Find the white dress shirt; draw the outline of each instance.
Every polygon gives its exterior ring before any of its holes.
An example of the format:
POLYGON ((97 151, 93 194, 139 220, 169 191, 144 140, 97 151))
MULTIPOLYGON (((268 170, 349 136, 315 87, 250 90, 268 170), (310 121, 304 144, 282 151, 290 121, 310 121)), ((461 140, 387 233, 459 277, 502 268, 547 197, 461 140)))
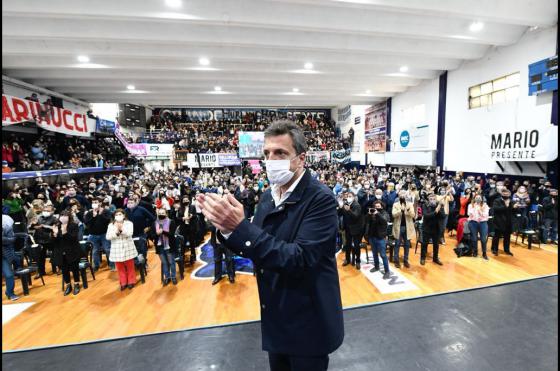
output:
MULTIPOLYGON (((281 195, 281 186, 274 184, 271 185, 271 195, 274 201, 276 207, 277 207, 284 203, 288 199, 295 189, 301 180, 306 171, 305 169, 302 173, 288 189, 281 195)), ((233 232, 231 232, 226 234, 222 233, 222 235, 226 241, 233 232)))

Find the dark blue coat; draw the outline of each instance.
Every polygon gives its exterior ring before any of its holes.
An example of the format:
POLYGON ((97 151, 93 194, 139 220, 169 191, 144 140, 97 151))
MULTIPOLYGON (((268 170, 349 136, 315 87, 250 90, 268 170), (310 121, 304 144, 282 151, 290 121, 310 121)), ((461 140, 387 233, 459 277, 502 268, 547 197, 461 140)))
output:
POLYGON ((263 350, 275 353, 304 356, 316 356, 329 354, 340 346, 344 337, 343 317, 338 274, 335 255, 338 224, 335 198, 330 190, 316 180, 306 171, 295 190, 283 204, 276 208, 270 190, 263 194, 252 223, 244 220, 224 243, 229 249, 242 256, 252 259, 256 270, 261 309, 261 319, 263 350))

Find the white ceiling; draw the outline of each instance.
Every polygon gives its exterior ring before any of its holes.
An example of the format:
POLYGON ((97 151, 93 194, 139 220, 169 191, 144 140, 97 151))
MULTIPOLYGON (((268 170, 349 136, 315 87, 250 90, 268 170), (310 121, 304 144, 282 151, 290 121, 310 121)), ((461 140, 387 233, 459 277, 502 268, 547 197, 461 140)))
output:
POLYGON ((514 44, 531 26, 545 27, 557 24, 558 9, 556 0, 183 0, 178 8, 169 7, 164 0, 8 0, 2 0, 2 54, 3 74, 89 102, 121 102, 155 105, 332 106, 346 104, 368 104, 396 94, 427 79, 435 78, 443 71, 458 68, 462 61, 481 58, 491 46, 514 44), (468 27, 475 21, 484 23, 483 29, 473 33, 468 27), (211 64, 203 71, 198 60, 207 57, 211 64), (306 62, 313 62, 313 73, 302 73, 306 62), (78 54, 90 57, 89 65, 78 62, 78 54), (126 90, 130 83, 136 87, 135 94, 126 90), (222 87, 222 94, 213 93, 215 85, 222 87), (399 72, 402 66, 408 66, 408 72, 399 72))

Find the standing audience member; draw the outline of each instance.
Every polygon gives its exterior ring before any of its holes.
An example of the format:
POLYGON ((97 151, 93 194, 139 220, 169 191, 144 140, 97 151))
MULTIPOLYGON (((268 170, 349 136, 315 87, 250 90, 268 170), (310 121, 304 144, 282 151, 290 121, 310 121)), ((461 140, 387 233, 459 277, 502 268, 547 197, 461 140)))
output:
POLYGON ((345 250, 345 261, 343 262, 343 266, 350 264, 355 266, 358 271, 361 267, 360 250, 360 246, 363 235, 363 219, 359 203, 354 199, 354 195, 352 193, 348 192, 342 204, 339 208, 339 212, 342 216, 345 233, 345 239, 346 243, 345 250))
POLYGON ((122 292, 126 288, 132 289, 136 282, 136 275, 134 263, 134 259, 139 255, 132 239, 134 226, 132 222, 126 219, 126 215, 125 211, 121 209, 116 209, 113 222, 109 224, 106 237, 111 243, 110 255, 109 259, 116 264, 117 271, 119 275, 120 288, 122 292))
POLYGON ((115 269, 114 264, 109 262, 110 250, 110 243, 106 238, 106 234, 108 226, 111 221, 111 214, 109 210, 102 206, 103 198, 93 198, 91 205, 92 209, 84 214, 84 223, 86 226, 89 234, 88 237, 88 241, 92 243, 93 247, 92 255, 93 255, 94 272, 98 270, 101 264, 100 251, 106 254, 108 264, 111 270, 115 269))
POLYGON ((83 254, 80 246, 78 237, 79 233, 78 226, 71 217, 70 211, 66 210, 60 214, 58 223, 54 225, 53 230, 54 239, 53 248, 53 254, 52 258, 55 264, 61 269, 66 288, 64 292, 64 296, 69 295, 72 290, 70 278, 71 271, 74 279, 74 287, 73 294, 76 295, 80 292, 80 285, 79 262, 83 254))
POLYGON ((379 271, 379 256, 381 256, 384 267, 384 272, 383 279, 389 279, 391 275, 389 268, 388 259, 386 253, 386 241, 389 217, 385 210, 382 201, 376 200, 373 205, 374 207, 368 211, 366 218, 366 228, 367 230, 366 235, 368 236, 372 251, 374 262, 374 266, 369 272, 373 272, 379 271))
POLYGON ((488 260, 487 253, 488 226, 489 214, 489 207, 484 201, 482 195, 477 194, 475 197, 474 202, 470 204, 468 208, 469 222, 469 226, 473 255, 475 258, 478 254, 478 240, 480 239, 481 242, 482 254, 483 259, 488 260))
MULTIPOLYGON (((49 204, 44 206, 40 216, 30 222, 29 228, 33 234, 34 240, 40 247, 39 254, 36 258, 38 263, 38 273, 35 277, 36 280, 42 275, 46 275, 45 266, 47 254, 48 251, 52 252, 53 248, 54 236, 53 232, 54 226, 57 222, 54 212, 53 206, 49 204)), ((56 274, 56 271, 52 272, 56 274)))
POLYGON ((427 254, 427 248, 431 240, 433 246, 433 262, 439 265, 443 265, 438 256, 439 248, 439 243, 441 220, 443 217, 443 204, 437 202, 437 198, 435 194, 432 193, 428 195, 428 203, 422 207, 423 223, 422 222, 423 233, 423 238, 421 250, 421 265, 425 265, 427 254))
POLYGON ((162 265, 162 269, 164 277, 164 287, 171 282, 175 285, 177 284, 176 273, 175 259, 177 256, 177 249, 175 236, 176 224, 174 220, 170 219, 167 215, 167 211, 163 208, 159 208, 157 211, 157 219, 154 224, 153 232, 154 234, 153 238, 156 242, 156 253, 160 258, 162 265))
POLYGON ((557 246, 558 242, 558 190, 554 189, 551 189, 547 192, 550 194, 543 199, 544 223, 544 232, 543 239, 549 244, 553 241, 557 246))
POLYGON ((416 210, 413 203, 406 200, 406 192, 402 190, 399 194, 399 198, 393 205, 392 213, 393 217, 393 235, 395 239, 394 253, 393 255, 395 267, 400 269, 399 254, 399 250, 401 243, 404 247, 404 266, 407 268, 411 268, 408 260, 411 243, 411 239, 415 234, 414 219, 416 215, 416 210))
POLYGON ((155 216, 142 206, 139 206, 139 198, 137 195, 133 195, 130 199, 127 200, 127 207, 125 211, 127 218, 133 225, 133 238, 138 238, 138 242, 137 246, 138 254, 142 255, 147 265, 147 234, 156 219, 155 216))
POLYGON ((14 222, 12 218, 6 214, 2 214, 2 275, 4 276, 6 283, 6 289, 5 293, 8 299, 14 301, 18 300, 19 298, 14 292, 14 288, 15 286, 13 264, 16 258, 14 249, 15 241, 15 236, 13 230, 13 226, 14 222))
POLYGON ((492 209, 493 213, 494 235, 492 239, 492 253, 496 256, 498 256, 499 242, 501 237, 503 239, 503 244, 504 252, 508 255, 513 256, 510 250, 510 243, 512 228, 513 205, 511 201, 511 192, 506 188, 501 188, 501 197, 495 198, 492 209))

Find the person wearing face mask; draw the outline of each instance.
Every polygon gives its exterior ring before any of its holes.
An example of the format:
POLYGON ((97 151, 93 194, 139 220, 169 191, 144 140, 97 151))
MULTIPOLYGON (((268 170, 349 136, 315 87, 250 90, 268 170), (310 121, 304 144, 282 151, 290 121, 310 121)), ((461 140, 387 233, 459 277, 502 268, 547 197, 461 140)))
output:
POLYGON ((104 251, 106 255, 109 267, 113 272, 115 269, 114 265, 109 261, 110 251, 110 242, 105 237, 109 223, 111 222, 111 213, 102 206, 103 200, 102 198, 95 198, 91 202, 92 209, 84 214, 84 223, 88 232, 88 241, 92 243, 93 247, 93 252, 92 250, 94 271, 98 270, 101 262, 100 251, 104 251))
POLYGON ((460 209, 459 216, 460 218, 464 217, 468 217, 467 213, 469 204, 471 204, 473 197, 472 189, 470 188, 466 188, 463 195, 460 198, 460 209))
POLYGON ((199 195, 197 199, 206 218, 219 230, 218 238, 236 254, 251 259, 255 267, 259 292, 263 349, 269 353, 269 363, 272 370, 287 369, 300 370, 327 370, 329 360, 328 355, 341 345, 344 335, 340 289, 335 257, 337 224, 336 202, 332 191, 311 177, 305 166, 306 139, 301 129, 293 122, 277 121, 268 127, 264 134, 264 152, 267 176, 271 184, 270 190, 264 191, 252 222, 245 218, 243 207, 232 195, 217 196, 213 194, 199 195))
POLYGON ((400 269, 399 254, 399 249, 402 242, 404 249, 404 266, 407 268, 411 268, 408 260, 411 243, 411 239, 415 234, 414 219, 416 215, 416 210, 413 203, 406 200, 406 192, 402 191, 399 194, 399 199, 394 203, 392 211, 393 217, 393 235, 395 238, 394 254, 393 255, 395 267, 400 269))
POLYGON ((433 262, 439 265, 443 265, 438 256, 439 250, 439 241, 441 221, 443 217, 442 211, 444 206, 440 203, 438 203, 436 195, 432 193, 427 196, 427 203, 423 204, 422 211, 423 218, 422 221, 422 228, 423 232, 421 250, 421 259, 420 261, 421 265, 425 265, 428 243, 431 241, 433 245, 433 262))
POLYGON ((517 188, 516 192, 513 196, 513 205, 515 212, 519 216, 514 223, 515 225, 514 230, 517 232, 528 227, 528 215, 530 200, 527 190, 525 186, 522 185, 517 188))
POLYGON ((503 187, 501 190, 501 197, 495 199, 492 207, 493 215, 494 237, 493 235, 491 248, 493 254, 497 257, 500 238, 502 238, 504 251, 507 255, 513 256, 510 250, 510 238, 512 231, 512 225, 513 205, 511 201, 511 192, 503 187))
POLYGON ((366 219, 366 234, 372 250, 374 266, 370 271, 371 273, 379 271, 379 256, 381 256, 384 268, 383 279, 389 279, 391 275, 390 273, 388 259, 386 253, 386 245, 387 229, 389 217, 385 210, 382 201, 376 200, 373 205, 374 207, 369 210, 366 219))
POLYGON ((74 281, 74 287, 73 294, 76 295, 80 292, 80 285, 79 262, 83 254, 78 239, 79 231, 78 226, 71 218, 70 211, 66 210, 61 213, 59 217, 58 223, 54 225, 53 230, 54 239, 52 259, 57 266, 61 268, 63 279, 66 285, 64 296, 69 295, 72 291, 72 287, 70 279, 70 272, 72 273, 74 281))
POLYGON ((225 259, 226 274, 230 283, 235 283, 235 268, 234 255, 232 251, 226 247, 224 245, 217 237, 217 231, 213 224, 210 228, 211 235, 210 242, 213 248, 214 266, 214 279, 211 285, 216 285, 222 280, 223 276, 223 263, 225 259))
POLYGON ((141 254, 145 260, 147 265, 147 234, 156 219, 155 216, 143 207, 139 205, 139 199, 137 195, 133 195, 130 199, 127 200, 127 207, 125 211, 127 219, 133 224, 133 238, 138 238, 137 244, 138 254, 141 254))
POLYGON ((339 213, 342 217, 346 245, 344 246, 345 254, 345 259, 342 266, 350 265, 355 266, 358 271, 361 267, 360 246, 364 233, 364 220, 359 203, 357 202, 353 193, 348 192, 342 207, 338 209, 339 213))
POLYGON ((89 209, 89 204, 87 200, 83 195, 79 194, 78 193, 75 186, 69 186, 62 201, 61 207, 63 211, 64 210, 68 208, 71 200, 75 200, 81 204, 82 208, 89 209))
POLYGON ((442 214, 440 221, 441 224, 439 229, 440 231, 440 244, 445 245, 445 231, 447 226, 450 213, 450 205, 453 201, 453 196, 448 186, 447 182, 443 182, 439 190, 439 194, 436 198, 438 203, 440 203, 443 205, 442 214))
POLYGON ((155 242, 156 248, 156 253, 160 258, 162 265, 162 270, 164 278, 164 286, 168 285, 171 281, 175 285, 177 284, 175 259, 178 253, 176 244, 175 233, 176 229, 177 229, 175 221, 169 218, 165 209, 159 208, 157 211, 157 218, 152 229, 152 238, 155 242))
POLYGON ((184 237, 185 244, 190 248, 190 264, 193 265, 196 260, 196 253, 195 249, 196 243, 196 220, 195 222, 196 214, 195 206, 191 205, 190 200, 188 196, 183 196, 182 201, 177 205, 178 207, 175 212, 176 215, 175 220, 178 227, 178 233, 184 237))
POLYGON ((109 224, 105 238, 111 242, 110 257, 110 261, 115 263, 119 277, 120 286, 121 292, 126 288, 132 289, 136 282, 136 275, 134 263, 134 259, 139 255, 132 239, 134 227, 132 222, 127 219, 125 210, 117 209, 115 212, 113 221, 109 224))
POLYGON ((489 212, 489 208, 481 195, 476 195, 473 201, 468 208, 469 229, 471 238, 473 257, 478 256, 478 238, 481 242, 482 256, 485 260, 488 260, 487 253, 488 226, 489 212))
MULTIPOLYGON (((45 270, 45 266, 47 251, 52 251, 54 239, 53 231, 53 227, 57 222, 52 205, 48 204, 44 206, 40 216, 35 219, 31 220, 28 228, 33 235, 35 241, 40 247, 37 258, 38 264, 38 274, 34 277, 37 279, 46 274, 45 270)), ((57 272, 53 263, 53 273, 57 272)))
POLYGON ((543 217, 544 221, 543 238, 546 243, 549 244, 553 242, 554 244, 558 245, 558 204, 557 206, 558 198, 558 190, 550 188, 548 196, 543 199, 543 217))
POLYGON ((396 190, 395 189, 395 185, 392 181, 387 184, 387 189, 383 194, 382 200, 387 209, 385 210, 392 210, 393 205, 398 196, 398 194, 396 190))

